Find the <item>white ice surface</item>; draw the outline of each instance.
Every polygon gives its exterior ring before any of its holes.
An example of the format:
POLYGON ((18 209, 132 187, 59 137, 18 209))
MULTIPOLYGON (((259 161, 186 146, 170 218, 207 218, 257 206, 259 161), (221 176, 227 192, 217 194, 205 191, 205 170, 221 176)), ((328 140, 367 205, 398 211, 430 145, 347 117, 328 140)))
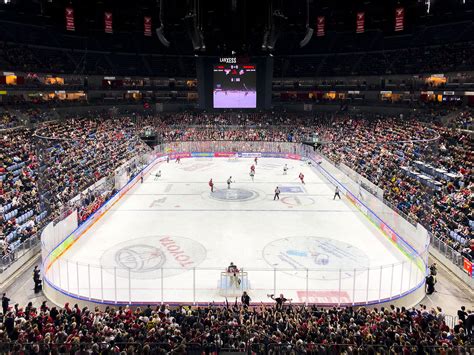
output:
POLYGON ((250 286, 249 293, 253 301, 268 301, 267 294, 283 293, 294 302, 304 302, 307 289, 309 301, 322 303, 342 303, 374 301, 398 295, 415 286, 421 275, 420 271, 356 209, 347 200, 333 200, 334 189, 320 174, 303 162, 273 158, 259 158, 253 183, 248 172, 254 160, 246 157, 233 162, 225 158, 194 158, 157 165, 145 179, 143 184, 138 184, 84 234, 48 271, 48 278, 61 289, 87 299, 91 297, 98 300, 140 303, 163 302, 223 302, 225 293, 233 296, 241 291, 220 290, 222 272, 231 261, 248 273, 243 285, 250 286), (238 188, 253 198, 246 201, 223 201, 212 198, 208 183, 210 178, 214 179, 217 197, 234 198, 239 197, 238 188), (283 188, 279 201, 273 201, 273 191, 277 185, 283 188), (230 175, 235 180, 229 193, 225 182, 230 175), (302 185, 298 178, 300 171, 305 175, 306 184, 302 185), (282 175, 285 162, 289 167, 288 175, 282 175), (285 188, 301 189, 301 192, 285 192, 285 188), (154 179, 158 169, 162 174, 161 178, 154 179))

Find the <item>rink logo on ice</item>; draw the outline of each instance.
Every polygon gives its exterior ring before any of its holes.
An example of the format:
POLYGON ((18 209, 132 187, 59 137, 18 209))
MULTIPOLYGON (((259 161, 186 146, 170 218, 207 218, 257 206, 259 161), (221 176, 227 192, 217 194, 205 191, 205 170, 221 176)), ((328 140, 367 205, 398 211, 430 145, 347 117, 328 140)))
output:
POLYGON ((302 193, 305 191, 299 186, 280 186, 282 187, 279 187, 281 193, 302 193))
POLYGON ((365 271, 369 265, 369 259, 365 252, 351 244, 333 239, 310 236, 305 236, 301 237, 292 237, 276 240, 266 245, 263 251, 263 257, 268 264, 273 268, 280 269, 284 272, 292 275, 305 278, 307 274, 310 279, 323 280, 332 280, 339 279, 339 274, 343 278, 350 278, 354 277, 354 273, 358 274, 365 271))
POLYGON ((192 239, 174 236, 151 236, 144 238, 139 238, 121 243, 114 246, 103 254, 101 258, 101 264, 104 270, 113 273, 116 271, 118 277, 128 278, 129 273, 132 278, 149 279, 153 279, 172 276, 182 273, 199 265, 206 257, 207 252, 203 245, 192 239))
POLYGON ((255 191, 244 189, 234 188, 236 189, 230 189, 222 188, 215 191, 209 194, 210 198, 216 200, 228 202, 237 202, 248 201, 253 200, 259 197, 259 193, 255 191))

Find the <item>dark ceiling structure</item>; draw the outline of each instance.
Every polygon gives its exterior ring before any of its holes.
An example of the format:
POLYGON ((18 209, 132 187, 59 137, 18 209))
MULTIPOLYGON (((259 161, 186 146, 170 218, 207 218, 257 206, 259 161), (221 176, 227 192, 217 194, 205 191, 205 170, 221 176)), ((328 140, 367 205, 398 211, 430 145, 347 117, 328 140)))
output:
POLYGON ((404 7, 406 15, 406 32, 414 26, 428 25, 457 20, 472 19, 474 0, 277 0, 137 0, 133 1, 117 0, 10 0, 10 4, 0 5, 0 18, 56 27, 60 32, 64 30, 64 12, 66 7, 74 7, 77 35, 92 36, 95 31, 103 31, 104 21, 104 12, 112 12, 113 18, 114 34, 137 32, 143 31, 143 16, 152 16, 154 37, 157 46, 162 46, 163 50, 175 53, 238 54, 258 54, 281 51, 280 43, 284 43, 285 53, 302 51, 307 44, 311 42, 317 16, 325 16, 327 31, 344 32, 354 32, 356 14, 362 10, 365 14, 367 30, 376 30, 385 35, 393 32, 394 12, 397 7, 404 7))

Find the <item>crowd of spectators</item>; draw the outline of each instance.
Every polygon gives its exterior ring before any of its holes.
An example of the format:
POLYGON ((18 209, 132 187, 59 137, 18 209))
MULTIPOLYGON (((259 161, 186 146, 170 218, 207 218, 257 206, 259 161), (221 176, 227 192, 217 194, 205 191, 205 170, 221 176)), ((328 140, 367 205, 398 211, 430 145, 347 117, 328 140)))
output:
POLYGON ((94 118, 78 118, 63 122, 56 122, 42 126, 36 130, 36 134, 44 138, 47 149, 43 153, 42 159, 48 164, 42 172, 45 182, 45 188, 50 194, 50 200, 54 201, 53 210, 63 205, 80 193, 86 188, 101 179, 108 176, 112 171, 143 150, 145 146, 139 139, 134 130, 134 124, 130 120, 122 119, 113 124, 108 119, 94 118), (53 164, 49 162, 55 162, 60 164, 53 164))
MULTIPOLYGON (((406 215, 412 222, 420 222, 436 236, 467 258, 474 260, 472 188, 472 140, 469 134, 454 127, 443 125, 437 114, 414 113, 406 117, 390 117, 373 114, 349 113, 303 115, 280 112, 256 113, 227 113, 217 114, 190 112, 142 116, 135 114, 125 114, 116 120, 103 113, 91 113, 63 121, 40 123, 35 131, 37 135, 43 136, 41 157, 36 156, 37 141, 32 141, 32 131, 23 128, 15 131, 5 133, 2 142, 2 205, 2 240, 19 241, 23 234, 34 233, 37 220, 48 207, 54 214, 85 189, 99 180, 110 175, 122 163, 146 148, 138 137, 142 132, 156 131, 163 141, 229 140, 299 142, 314 138, 315 132, 323 144, 320 151, 337 164, 343 163, 383 189, 385 200, 406 215), (407 173, 402 167, 425 174, 414 162, 418 160, 447 173, 429 177, 436 186, 407 173), (47 194, 48 206, 39 205, 38 187, 47 194), (12 238, 12 230, 18 231, 12 238), (37 178, 39 168, 41 179, 37 178)), ((104 202, 108 192, 103 195, 93 196, 80 205, 80 219, 84 219, 104 202)), ((472 120, 472 111, 466 110, 459 113, 461 125, 472 120)))
POLYGON ((36 233, 37 225, 41 219, 41 209, 39 205, 38 194, 36 183, 38 165, 32 141, 30 139, 30 132, 26 128, 2 134, 0 157, 0 204, 1 208, 0 219, 0 244, 2 256, 10 254, 14 247, 36 233))
POLYGON ((472 352, 474 312, 460 309, 462 317, 457 324, 448 327, 444 313, 440 307, 430 309, 423 305, 409 309, 392 306, 371 309, 363 308, 341 308, 321 309, 316 306, 290 305, 279 307, 264 304, 246 306, 238 304, 236 299, 235 304, 223 306, 211 304, 200 307, 181 307, 171 308, 166 305, 132 309, 128 307, 107 307, 104 311, 65 304, 64 308, 50 307, 45 302, 37 309, 30 303, 23 309, 18 304, 9 308, 0 317, 0 352, 22 353, 28 351, 33 354, 46 353, 102 354, 110 353, 175 354, 226 351, 250 351, 255 354, 262 353, 345 353, 350 354, 385 353, 397 354, 454 352, 461 354, 472 352))
POLYGON ((474 260, 473 227, 472 190, 474 186, 472 178, 472 141, 469 136, 455 129, 450 129, 437 125, 426 126, 416 121, 407 121, 403 124, 393 122, 372 120, 368 122, 344 123, 338 125, 332 144, 325 145, 321 151, 332 160, 344 163, 383 189, 385 199, 414 221, 419 222, 429 229, 433 234, 469 259, 474 260), (420 161, 448 173, 429 176, 437 185, 427 184, 426 180, 407 174, 403 167, 427 176, 426 171, 420 170, 414 162, 420 161), (414 133, 422 130, 438 135, 439 139, 416 141, 414 133))
MULTIPOLYGON (((32 236, 40 229, 49 210, 53 218, 72 201, 78 210, 79 221, 83 221, 114 193, 113 187, 97 191, 83 191, 100 180, 109 176, 127 160, 148 149, 138 137, 145 131, 155 130, 164 141, 228 140, 300 142, 317 136, 322 143, 320 152, 336 163, 347 165, 382 189, 386 201, 415 221, 423 224, 437 237, 469 259, 474 260, 472 181, 472 139, 468 132, 459 129, 466 122, 472 122, 472 111, 464 110, 445 126, 435 115, 404 117, 389 117, 372 114, 339 113, 306 116, 284 113, 218 114, 186 113, 145 116, 126 114, 117 119, 102 113, 92 113, 65 120, 39 123, 35 129, 20 127, 2 132, 0 159, 0 222, 1 226, 0 245, 3 255, 10 255, 18 245, 32 236), (401 167, 418 170, 417 160, 441 169, 447 173, 430 177, 437 185, 428 184, 404 172, 401 167), (42 193, 48 202, 46 207, 42 193)), ((375 352, 380 350, 406 354, 427 351, 437 346, 436 351, 447 351, 453 348, 463 351, 471 344, 474 312, 470 311, 453 327, 447 327, 442 309, 428 309, 424 306, 414 309, 395 308, 367 309, 319 309, 315 307, 289 306, 283 310, 261 305, 249 308, 236 305, 224 307, 214 306, 191 308, 147 307, 143 309, 108 308, 104 311, 76 307, 50 308, 45 304, 37 310, 30 303, 24 310, 16 306, 0 316, 0 345, 3 351, 42 353, 47 352, 109 353, 124 351, 131 353, 183 353, 187 351, 213 351, 224 348, 250 350, 256 353, 272 351, 303 352, 320 351, 375 352)))
POLYGON ((14 113, 7 111, 2 111, 4 112, 0 112, 0 129, 8 129, 17 126, 21 124, 21 122, 18 116, 17 117, 14 113))
MULTIPOLYGON (((103 178, 110 176, 115 170, 129 159, 147 149, 135 133, 134 125, 131 120, 124 119, 114 124, 100 115, 95 118, 75 118, 60 122, 56 121, 41 123, 36 129, 20 128, 2 132, 0 159, 0 240, 1 256, 8 256, 6 263, 14 257, 14 252, 25 240, 34 235, 44 223, 48 214, 51 219, 70 207, 68 202, 78 196, 75 201, 80 220, 84 220, 99 207, 103 204, 113 191, 113 184, 99 193, 90 192, 80 195, 84 190, 103 178)), ((35 118, 39 114, 33 111, 29 114, 35 118)))
POLYGON ((300 142, 309 139, 315 132, 323 143, 321 152, 336 163, 343 163, 383 189, 385 200, 406 215, 413 223, 420 222, 435 236, 469 259, 474 260, 473 228, 474 224, 472 192, 474 185, 472 178, 472 139, 470 135, 456 128, 472 121, 472 110, 463 110, 454 114, 454 127, 442 125, 439 112, 414 113, 408 117, 388 117, 371 114, 320 114, 312 116, 305 116, 285 113, 221 114, 192 113, 163 116, 145 119, 144 126, 151 123, 160 133, 163 141, 231 140, 300 142), (406 173, 402 167, 426 176, 427 172, 419 170, 414 161, 430 164, 433 168, 443 170, 445 174, 428 176, 428 181, 406 173))

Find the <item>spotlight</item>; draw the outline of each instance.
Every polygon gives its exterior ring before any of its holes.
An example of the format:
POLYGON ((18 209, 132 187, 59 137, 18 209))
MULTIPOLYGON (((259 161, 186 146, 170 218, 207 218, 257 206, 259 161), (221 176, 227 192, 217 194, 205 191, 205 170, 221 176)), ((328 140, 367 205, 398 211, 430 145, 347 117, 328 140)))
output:
POLYGON ((299 44, 301 48, 307 45, 311 39, 314 31, 309 25, 309 14, 310 10, 309 5, 309 0, 307 0, 306 3, 306 33, 304 38, 303 39, 299 44))
POLYGON ((306 28, 306 32, 305 36, 301 42, 300 40, 300 46, 301 48, 307 45, 311 39, 313 35, 314 29, 308 26, 306 28))
POLYGON ((160 0, 159 17, 160 23, 161 23, 160 27, 156 29, 156 33, 158 37, 160 42, 166 47, 168 47, 170 46, 170 42, 165 38, 164 34, 164 30, 163 11, 164 13, 163 6, 163 0, 160 0))
POLYGON ((270 34, 270 31, 266 30, 264 34, 262 46, 262 50, 267 50, 268 48, 268 42, 270 34))
POLYGON ((156 33, 160 41, 165 47, 169 47, 170 46, 170 42, 165 38, 164 33, 164 26, 162 23, 160 27, 156 29, 156 33))

